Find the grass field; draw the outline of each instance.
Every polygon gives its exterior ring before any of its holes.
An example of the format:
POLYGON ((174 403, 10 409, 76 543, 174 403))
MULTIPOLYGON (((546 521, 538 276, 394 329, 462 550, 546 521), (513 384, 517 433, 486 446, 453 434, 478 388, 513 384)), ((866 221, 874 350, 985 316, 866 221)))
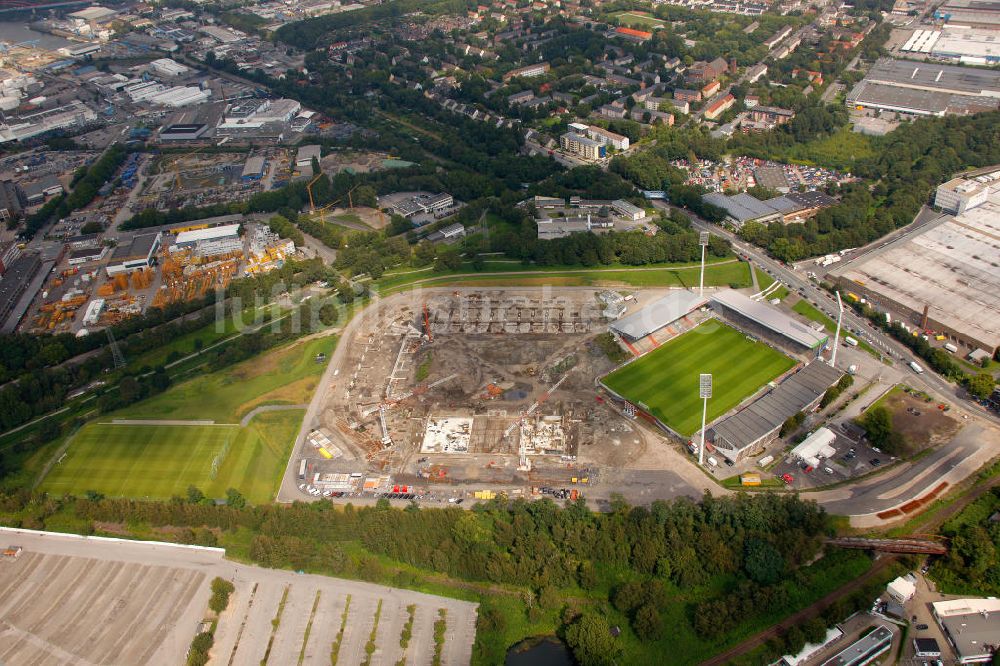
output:
POLYGON ((142 419, 174 419, 195 420, 210 419, 219 422, 238 423, 241 417, 257 406, 269 404, 303 404, 310 400, 325 365, 315 362, 316 354, 321 352, 329 355, 335 346, 336 338, 329 336, 304 342, 300 341, 286 347, 268 353, 219 372, 202 375, 171 387, 166 392, 114 414, 115 418, 142 419))
POLYGON ((727 412, 761 387, 794 366, 795 361, 762 343, 749 341, 744 333, 713 320, 667 342, 648 354, 605 377, 603 381, 612 390, 637 404, 643 403, 654 416, 683 436, 690 436, 700 427, 701 400, 698 396, 699 373, 714 374, 714 393, 708 404, 708 421, 712 420, 727 412))
MULTIPOLYGON (((792 310, 813 321, 822 324, 827 332, 834 335, 836 331, 836 322, 831 319, 822 312, 807 301, 803 299, 798 301, 792 308, 792 310)), ((863 340, 859 340, 859 348, 877 358, 880 356, 871 345, 863 340)), ((850 332, 843 330, 841 332, 842 338, 850 332)))
POLYGON ((624 11, 614 15, 620 25, 637 28, 643 28, 647 29, 658 28, 662 28, 666 25, 664 21, 648 14, 636 12, 624 11))
MULTIPOLYGON (((494 275, 478 274, 465 265, 460 270, 441 274, 428 271, 387 274, 376 283, 381 296, 385 296, 407 288, 418 282, 422 286, 440 286, 445 284, 459 286, 593 286, 616 285, 647 286, 697 286, 699 278, 699 266, 695 264, 670 264, 659 266, 586 268, 525 266, 519 262, 486 262, 484 273, 518 273, 518 275, 494 275)), ((727 261, 706 264, 705 285, 745 287, 751 284, 749 268, 745 262, 727 261)))
POLYGON ((224 497, 228 488, 237 488, 252 504, 272 501, 304 411, 293 411, 259 414, 245 428, 235 425, 116 425, 105 423, 91 423, 82 428, 73 439, 62 462, 56 464, 41 485, 42 490, 55 494, 81 494, 91 490, 110 496, 165 499, 175 495, 184 496, 190 484, 198 487, 209 497, 224 497), (225 451, 217 470, 213 475, 213 460, 225 451))

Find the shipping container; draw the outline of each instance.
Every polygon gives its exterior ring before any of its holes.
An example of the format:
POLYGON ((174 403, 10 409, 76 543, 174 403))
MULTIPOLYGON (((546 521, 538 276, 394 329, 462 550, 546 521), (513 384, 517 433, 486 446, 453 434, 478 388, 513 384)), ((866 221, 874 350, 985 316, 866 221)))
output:
POLYGON ((952 353, 956 353, 958 350, 957 346, 951 343, 945 343, 943 346, 944 349, 952 353))
POLYGON ((761 486, 761 476, 757 473, 747 473, 740 476, 741 485, 746 486, 761 486))
POLYGON ((327 459, 331 459, 334 457, 333 456, 329 451, 322 447, 321 448, 320 446, 319 451, 322 456, 327 459))
POLYGON ((758 466, 765 467, 774 461, 774 457, 772 455, 768 455, 758 460, 758 466))

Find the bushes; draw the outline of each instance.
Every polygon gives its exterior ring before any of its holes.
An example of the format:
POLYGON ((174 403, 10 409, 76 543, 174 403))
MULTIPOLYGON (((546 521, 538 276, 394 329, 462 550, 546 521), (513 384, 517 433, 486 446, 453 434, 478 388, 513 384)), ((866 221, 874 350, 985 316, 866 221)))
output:
POLYGON ((186 662, 188 666, 203 666, 209 662, 209 652, 214 644, 214 635, 212 631, 199 633, 195 636, 189 649, 186 662))
POLYGON ((235 590, 233 583, 217 576, 211 583, 212 595, 209 602, 209 608, 217 613, 222 613, 228 606, 230 596, 235 590))

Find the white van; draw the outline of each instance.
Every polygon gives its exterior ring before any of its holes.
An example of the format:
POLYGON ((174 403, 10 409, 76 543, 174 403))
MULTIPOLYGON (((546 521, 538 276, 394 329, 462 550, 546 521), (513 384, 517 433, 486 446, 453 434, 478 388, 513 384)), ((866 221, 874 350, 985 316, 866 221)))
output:
POLYGON ((713 457, 711 456, 707 458, 707 460, 708 464, 713 467, 717 467, 718 465, 718 461, 713 457))
POLYGON ((854 338, 850 336, 845 336, 844 341, 845 345, 852 347, 856 347, 858 345, 858 341, 854 338))
POLYGON ((922 374, 923 373, 923 369, 920 365, 915 362, 911 362, 910 361, 909 366, 914 372, 918 374, 922 374))

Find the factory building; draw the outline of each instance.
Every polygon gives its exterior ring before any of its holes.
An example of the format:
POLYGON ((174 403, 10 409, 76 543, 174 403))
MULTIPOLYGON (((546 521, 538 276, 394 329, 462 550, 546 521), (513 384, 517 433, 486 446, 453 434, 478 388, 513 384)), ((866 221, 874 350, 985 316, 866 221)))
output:
POLYGON ((213 241, 238 237, 240 224, 229 224, 226 225, 188 231, 184 231, 178 234, 175 240, 174 247, 181 248, 186 248, 193 247, 201 242, 213 241))
POLYGON ((1000 644, 1000 600, 992 598, 984 599, 969 598, 935 602, 931 604, 934 617, 948 641, 954 649, 959 664, 990 663, 993 658, 993 652, 1000 644))
POLYGON ((155 264, 155 254, 160 247, 162 234, 158 232, 153 233, 136 235, 128 245, 120 245, 114 251, 106 269, 107 275, 111 277, 123 273, 128 273, 138 270, 142 270, 155 264))
POLYGON ((246 161, 240 178, 245 182, 260 180, 264 175, 266 164, 264 156, 251 156, 246 161))
POLYGON ((40 290, 44 281, 54 265, 55 261, 44 261, 36 254, 26 254, 14 259, 0 278, 0 333, 9 333, 13 332, 27 311, 32 301, 40 290))
MULTIPOLYGON (((992 191, 983 203, 969 207, 957 216, 945 216, 924 226, 919 232, 899 238, 886 246, 831 271, 827 277, 856 298, 863 297, 876 309, 892 313, 894 319, 923 330, 946 336, 952 344, 964 346, 963 355, 978 349, 993 357, 1000 346, 1000 270, 1000 248, 996 241, 996 220, 1000 218, 1000 191, 992 191)), ((953 209, 963 206, 960 201, 953 209)))
POLYGON ((150 62, 149 65, 154 73, 162 76, 173 77, 182 76, 191 72, 191 68, 188 67, 168 58, 161 58, 150 62))
POLYGON ((990 194, 1000 190, 1000 166, 995 166, 966 173, 937 187, 934 205, 940 208, 947 213, 958 215, 963 214, 968 210, 987 202, 990 194))
POLYGON ((204 124, 175 124, 163 127, 160 131, 159 138, 161 142, 192 141, 201 139, 208 130, 208 125, 204 124))
POLYGON ((973 68, 914 62, 884 58, 877 62, 862 81, 857 84, 846 97, 848 106, 899 112, 914 115, 935 115, 965 114, 996 110, 1000 105, 1000 72, 973 68))
POLYGON ((305 145, 298 148, 296 156, 296 169, 305 169, 311 166, 313 158, 317 160, 321 159, 321 145, 305 145))
POLYGON ((934 11, 934 18, 945 22, 949 25, 954 25, 975 28, 1000 29, 1000 7, 995 0, 948 0, 934 11))

